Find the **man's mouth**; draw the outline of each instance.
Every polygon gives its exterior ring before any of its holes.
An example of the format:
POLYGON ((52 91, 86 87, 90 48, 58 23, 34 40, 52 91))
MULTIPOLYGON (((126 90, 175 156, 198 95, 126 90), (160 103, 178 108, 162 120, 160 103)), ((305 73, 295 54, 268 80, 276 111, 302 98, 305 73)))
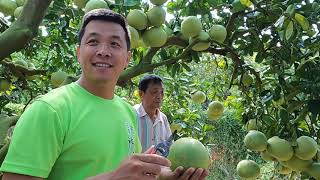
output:
POLYGON ((108 63, 93 63, 91 64, 95 67, 102 68, 110 68, 114 66, 108 63))

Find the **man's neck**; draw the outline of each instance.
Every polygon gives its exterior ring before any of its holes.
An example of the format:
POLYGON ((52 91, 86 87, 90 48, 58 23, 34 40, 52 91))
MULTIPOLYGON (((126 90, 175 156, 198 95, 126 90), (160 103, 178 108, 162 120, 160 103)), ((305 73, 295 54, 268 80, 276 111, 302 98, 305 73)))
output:
POLYGON ((143 106, 146 112, 152 121, 155 122, 157 116, 158 110, 157 108, 151 108, 144 105, 143 104, 142 102, 142 104, 143 106))
POLYGON ((98 83, 100 82, 94 83, 87 80, 86 80, 82 75, 78 81, 78 84, 88 91, 89 92, 99 97, 106 99, 112 99, 114 95, 114 90, 115 84, 107 83, 98 83))

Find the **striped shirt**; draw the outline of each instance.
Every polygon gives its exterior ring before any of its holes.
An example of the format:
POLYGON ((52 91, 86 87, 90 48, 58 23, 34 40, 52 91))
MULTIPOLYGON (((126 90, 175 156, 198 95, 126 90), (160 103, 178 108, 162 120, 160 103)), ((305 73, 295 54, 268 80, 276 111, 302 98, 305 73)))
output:
POLYGON ((145 152, 150 146, 155 145, 166 140, 170 137, 171 133, 170 127, 167 119, 166 115, 159 110, 158 111, 157 116, 154 122, 154 123, 146 112, 145 110, 141 102, 141 104, 136 104, 134 107, 137 113, 138 117, 138 126, 139 136, 141 143, 142 148, 142 152, 145 152))

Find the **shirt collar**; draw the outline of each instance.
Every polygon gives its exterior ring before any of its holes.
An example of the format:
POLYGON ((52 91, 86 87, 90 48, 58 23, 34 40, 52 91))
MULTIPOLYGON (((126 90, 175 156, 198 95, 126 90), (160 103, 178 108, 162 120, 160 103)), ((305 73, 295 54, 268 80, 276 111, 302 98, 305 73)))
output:
MULTIPOLYGON (((140 103, 138 108, 139 118, 143 117, 148 115, 145 110, 142 104, 143 103, 140 103)), ((163 118, 161 118, 161 113, 159 109, 157 109, 157 116, 155 121, 155 125, 158 121, 162 122, 163 120, 163 118)))

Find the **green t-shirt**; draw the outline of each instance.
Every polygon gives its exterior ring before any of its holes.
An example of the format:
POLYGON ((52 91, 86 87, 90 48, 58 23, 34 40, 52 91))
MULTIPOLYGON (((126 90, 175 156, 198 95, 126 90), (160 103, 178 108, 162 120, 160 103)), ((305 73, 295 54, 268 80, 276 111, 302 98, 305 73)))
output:
POLYGON ((57 180, 79 180, 105 172, 113 170, 119 166, 120 162, 133 153, 139 153, 142 149, 138 138, 136 116, 135 112, 131 106, 115 95, 112 100, 107 100, 91 94, 76 83, 72 83, 52 91, 32 104, 23 114, 16 125, 8 153, 1 167, 1 171, 21 174, 57 180))

